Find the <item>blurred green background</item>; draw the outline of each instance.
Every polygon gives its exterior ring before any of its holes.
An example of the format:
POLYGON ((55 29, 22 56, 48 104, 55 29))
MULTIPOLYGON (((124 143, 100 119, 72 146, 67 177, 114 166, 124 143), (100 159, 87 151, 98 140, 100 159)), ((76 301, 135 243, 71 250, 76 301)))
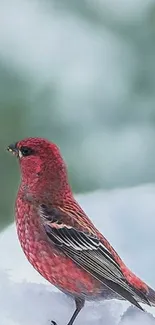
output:
POLYGON ((1 191, 0 200, 0 230, 14 219, 14 212, 13 207, 19 181, 19 173, 17 161, 6 152, 7 145, 28 136, 36 136, 45 137, 57 143, 60 147, 69 169, 69 176, 74 192, 83 192, 90 191, 100 188, 107 189, 117 187, 127 187, 150 182, 155 182, 155 2, 151 0, 84 0, 46 0, 42 1, 18 0, 2 0, 0 4, 0 150, 1 191))

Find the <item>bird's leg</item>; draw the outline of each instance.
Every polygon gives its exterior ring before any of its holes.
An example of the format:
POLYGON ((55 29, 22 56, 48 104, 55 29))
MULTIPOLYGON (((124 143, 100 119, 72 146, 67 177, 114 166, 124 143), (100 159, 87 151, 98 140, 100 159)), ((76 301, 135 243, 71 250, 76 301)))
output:
POLYGON ((85 300, 83 299, 77 298, 76 300, 75 298, 76 308, 68 324, 66 325, 73 325, 73 323, 75 320, 77 316, 83 307, 85 302, 85 300))
MULTIPOLYGON (((68 324, 66 325, 73 325, 74 322, 77 316, 83 307, 85 302, 85 300, 83 299, 77 298, 75 299, 76 307, 76 308, 68 324)), ((51 325, 57 325, 57 323, 53 321, 52 320, 51 325)))

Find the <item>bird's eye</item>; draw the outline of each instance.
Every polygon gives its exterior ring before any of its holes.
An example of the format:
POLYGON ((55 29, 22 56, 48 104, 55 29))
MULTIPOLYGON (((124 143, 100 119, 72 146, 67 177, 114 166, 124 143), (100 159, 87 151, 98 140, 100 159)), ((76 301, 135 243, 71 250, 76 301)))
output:
POLYGON ((20 149, 20 151, 23 157, 24 156, 28 156, 32 154, 33 152, 34 151, 30 148, 25 146, 22 146, 20 149))

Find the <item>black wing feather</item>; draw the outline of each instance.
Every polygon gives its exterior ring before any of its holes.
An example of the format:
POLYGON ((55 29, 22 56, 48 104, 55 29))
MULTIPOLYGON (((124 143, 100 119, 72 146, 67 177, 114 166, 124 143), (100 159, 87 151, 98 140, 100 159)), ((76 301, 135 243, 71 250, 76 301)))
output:
POLYGON ((55 227, 54 224, 56 221, 55 217, 52 216, 50 224, 49 225, 50 216, 42 213, 41 217, 45 219, 43 223, 46 232, 51 241, 60 248, 63 252, 94 277, 119 295, 127 300, 133 304, 140 309, 143 310, 143 308, 139 305, 138 301, 151 305, 145 295, 139 290, 134 288, 126 281, 118 263, 115 260, 111 253, 107 249, 99 240, 96 236, 85 232, 80 231, 72 227, 62 224, 60 224, 60 220, 58 220, 60 227, 55 227), (52 225, 52 221, 54 222, 52 225))

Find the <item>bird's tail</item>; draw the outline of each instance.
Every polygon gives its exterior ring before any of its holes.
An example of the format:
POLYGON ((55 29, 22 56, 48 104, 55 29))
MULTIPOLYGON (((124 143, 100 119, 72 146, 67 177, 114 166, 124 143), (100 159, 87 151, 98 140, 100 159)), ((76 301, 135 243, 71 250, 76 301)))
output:
POLYGON ((151 305, 155 307, 155 290, 154 290, 150 287, 148 285, 148 291, 147 298, 149 301, 151 305))

